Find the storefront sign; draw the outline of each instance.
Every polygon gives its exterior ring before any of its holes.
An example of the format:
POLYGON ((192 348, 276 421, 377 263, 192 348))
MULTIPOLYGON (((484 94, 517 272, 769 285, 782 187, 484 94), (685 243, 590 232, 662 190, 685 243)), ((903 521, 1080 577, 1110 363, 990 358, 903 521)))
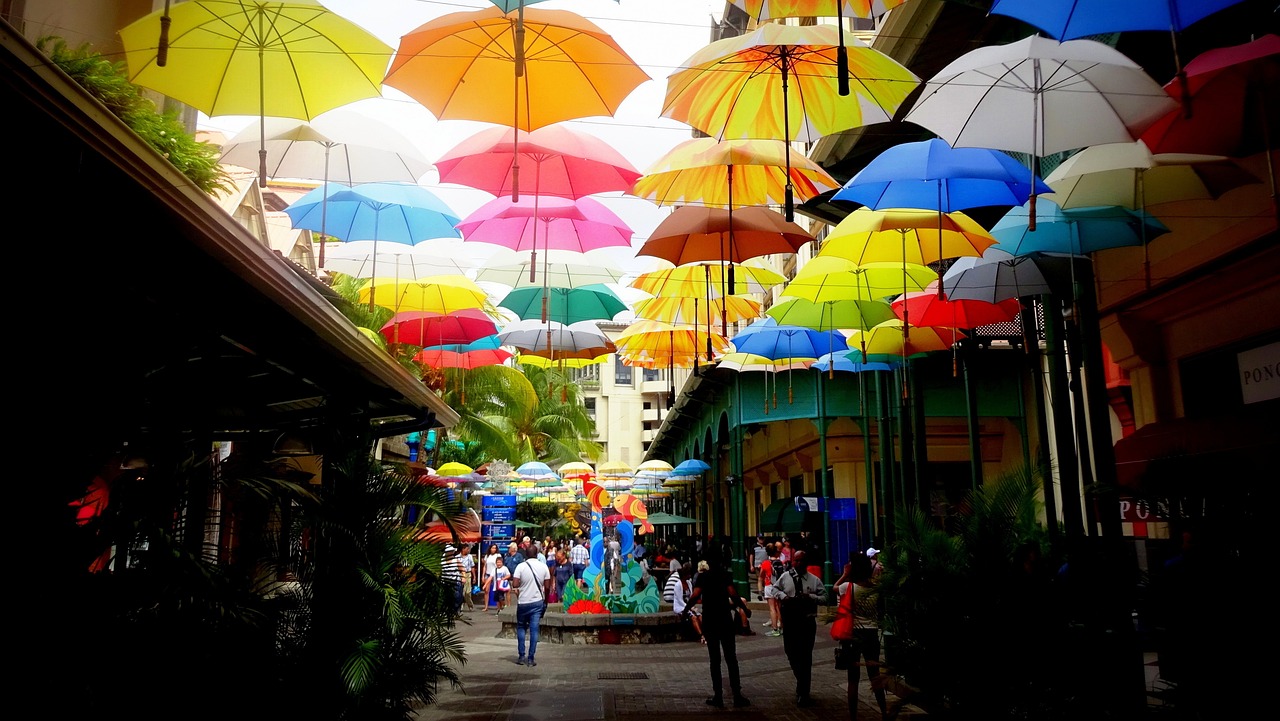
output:
POLYGON ((1257 348, 1242 352, 1237 355, 1240 381, 1243 401, 1246 405, 1280 398, 1280 341, 1257 348))
POLYGON ((1127 497, 1120 500, 1121 522, 1146 522, 1203 517, 1208 509, 1204 499, 1137 498, 1127 497))

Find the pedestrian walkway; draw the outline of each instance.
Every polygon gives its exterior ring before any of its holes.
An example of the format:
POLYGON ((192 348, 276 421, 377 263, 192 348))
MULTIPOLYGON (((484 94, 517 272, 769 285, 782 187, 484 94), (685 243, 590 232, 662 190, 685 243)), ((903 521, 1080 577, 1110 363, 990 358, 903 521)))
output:
MULTIPOLYGON (((718 709, 704 704, 711 692, 707 649, 696 641, 629 645, 584 645, 538 644, 537 667, 516 665, 516 641, 498 637, 503 619, 479 612, 463 615, 467 622, 456 628, 466 645, 467 662, 459 667, 461 688, 440 687, 436 704, 416 710, 415 721, 594 721, 679 721, 728 713, 742 721, 793 719, 847 718, 846 672, 833 669, 835 642, 830 639, 827 626, 820 624, 815 646, 812 695, 816 705, 804 709, 795 706, 794 679, 783 651, 782 639, 764 636, 759 605, 753 603, 753 625, 757 635, 737 637, 737 650, 744 693, 752 704, 747 708, 734 708, 728 695, 726 671, 726 709, 718 709)), ((860 686, 860 719, 881 718, 864 673, 860 686)), ((925 719, 922 711, 891 696, 890 701, 898 719, 925 719)))

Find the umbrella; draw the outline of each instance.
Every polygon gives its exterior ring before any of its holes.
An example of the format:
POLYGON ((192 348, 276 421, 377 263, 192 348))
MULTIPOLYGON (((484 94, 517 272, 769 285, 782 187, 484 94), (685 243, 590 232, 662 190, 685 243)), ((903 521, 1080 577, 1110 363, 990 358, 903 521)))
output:
POLYGON ((523 478, 530 479, 551 478, 553 477, 559 481, 559 477, 546 463, 538 461, 533 461, 522 464, 514 471, 523 478))
POLYGON ((403 311, 392 316, 379 331, 388 342, 412 345, 423 347, 450 344, 466 344, 497 333, 497 328, 494 319, 480 309, 463 309, 449 313, 439 313, 428 311, 403 311))
MULTIPOLYGON (((838 371, 843 372, 856 372, 891 371, 894 367, 887 362, 875 361, 864 362, 856 359, 861 357, 861 352, 857 350, 847 350, 823 355, 814 362, 811 368, 830 373, 838 371)), ((930 297, 936 297, 931 292, 930 297)))
POLYGON ((633 473, 633 468, 629 465, 620 461, 606 461, 598 465, 596 470, 598 474, 609 476, 621 476, 630 477, 633 473))
POLYGON ((414 355, 413 360, 421 365, 437 368, 456 368, 468 370, 480 367, 503 364, 514 355, 511 352, 502 348, 494 335, 463 345, 447 345, 424 348, 414 355))
POLYGON ((648 367, 687 367, 696 363, 700 349, 705 346, 709 362, 717 355, 728 351, 730 347, 729 341, 722 335, 689 325, 679 325, 638 318, 619 334, 615 341, 619 355, 637 365, 648 367))
POLYGON ((919 327, 976 328, 984 325, 1011 322, 1016 318, 1021 309, 1016 297, 995 302, 973 299, 952 299, 938 295, 933 289, 905 294, 891 302, 891 309, 903 320, 909 312, 913 326, 919 327))
POLYGON ((728 290, 727 295, 740 295, 752 293, 764 293, 774 286, 786 282, 786 277, 772 270, 756 264, 729 264, 734 271, 733 279, 728 279, 729 271, 723 264, 700 263, 661 269, 640 274, 631 282, 630 286, 659 298, 721 298, 721 289, 728 290))
POLYGON ((795 254, 814 237, 799 225, 786 221, 782 215, 767 208, 755 206, 732 210, 703 206, 682 206, 677 208, 652 230, 648 238, 636 254, 661 258, 678 266, 693 262, 719 260, 739 263, 751 258, 771 254, 795 254))
MULTIPOLYGON (((471 12, 450 13, 430 21, 403 36, 385 78, 385 84, 397 88, 424 105, 440 120, 457 119, 497 123, 528 132, 565 120, 591 116, 612 116, 626 97, 640 84, 651 79, 607 33, 586 19, 570 11, 520 8, 520 17, 510 17, 497 7, 471 12)), ((518 133, 513 138, 513 153, 518 152, 518 133)), ((519 200, 518 187, 512 187, 512 200, 519 200)))
MULTIPOLYGON (((769 22, 748 33, 713 41, 680 64, 680 68, 668 77, 662 115, 681 121, 718 139, 770 138, 779 140, 781 146, 788 147, 792 141, 812 142, 843 130, 892 120, 898 108, 921 80, 889 56, 829 25, 786 25, 769 22), (854 99, 840 101, 836 87, 837 49, 846 48, 849 70, 855 81, 854 99), (796 91, 794 101, 789 90, 793 83, 796 91)), ((793 189, 789 182, 784 189, 785 220, 793 221, 793 189)))
POLYGON ((1156 218, 1144 212, 1117 206, 1087 207, 1064 209, 1044 199, 1035 232, 1029 230, 1028 208, 1024 206, 1012 209, 992 228, 992 234, 999 243, 993 247, 1016 256, 1037 252, 1047 252, 1083 255, 1110 248, 1142 245, 1154 238, 1169 232, 1168 228, 1156 218))
POLYGON ((703 461, 698 459, 686 459, 675 466, 672 470, 672 477, 677 476, 698 475, 710 470, 710 465, 703 461))
POLYGON ((561 369, 570 368, 580 368, 604 363, 613 352, 601 348, 601 353, 593 357, 576 357, 568 358, 558 355, 553 359, 544 357, 527 352, 521 353, 517 359, 518 364, 544 368, 556 367, 561 369))
POLYGON ((1015 256, 997 247, 987 249, 982 258, 967 257, 958 259, 942 276, 941 281, 946 297, 952 300, 975 299, 995 303, 1008 299, 1031 295, 1052 294, 1055 290, 1036 262, 1040 255, 1015 256))
MULTIPOLYGON (((326 111, 360 99, 378 97, 391 48, 369 32, 322 6, 318 0, 289 0, 281 3, 258 0, 204 0, 174 4, 149 14, 120 30, 130 82, 184 102, 209 116, 242 115, 271 116, 309 120, 326 111)), ((259 137, 259 185, 266 188, 266 137, 263 129, 259 137)))
POLYGON ((795 197, 805 201, 839 187, 839 183, 814 161, 787 145, 767 140, 719 139, 704 137, 684 141, 674 146, 648 167, 631 189, 631 194, 664 205, 698 205, 734 209, 746 207, 783 204, 787 186, 792 187, 795 197))
MULTIPOLYGON (((594 251, 583 254, 571 253, 583 262, 549 262, 543 265, 543 283, 528 281, 532 264, 527 258, 517 263, 497 265, 486 265, 475 272, 474 279, 478 282, 489 282, 509 286, 513 289, 533 287, 542 288, 544 283, 549 287, 568 288, 621 282, 625 276, 624 271, 612 266, 602 258, 593 263, 594 251)), ((552 257, 562 254, 570 255, 569 251, 557 251, 552 257)))
POLYGON ((294 228, 318 231, 324 226, 326 234, 348 241, 371 240, 411 245, 430 238, 459 236, 454 226, 459 216, 431 191, 419 185, 406 183, 376 182, 349 187, 333 183, 313 189, 284 209, 294 228))
POLYGON ((907 292, 922 290, 937 277, 937 273, 926 266, 910 263, 878 262, 859 264, 842 257, 819 255, 804 265, 779 295, 791 298, 802 298, 815 302, 852 299, 865 300, 877 300, 907 292))
POLYGON ((819 330, 852 329, 857 328, 864 329, 896 317, 888 304, 880 300, 846 299, 817 302, 801 298, 791 298, 775 304, 765 312, 780 325, 804 327, 819 330))
MULTIPOLYGON (((1006 45, 979 47, 960 56, 932 77, 904 118, 934 132, 953 147, 983 147, 1026 153, 1033 156, 1028 175, 1029 182, 1042 156, 1102 143, 1131 141, 1177 104, 1138 64, 1110 46, 1091 40, 1057 41, 1034 35, 1006 45)), ((1036 195, 1029 196, 1033 211, 1036 195)))
POLYGON ((643 461, 635 470, 637 476, 643 473, 669 473, 673 470, 673 466, 668 462, 658 459, 643 461))
POLYGON ((418 280, 435 275, 465 275, 469 269, 464 265, 440 254, 425 243, 409 245, 394 243, 380 244, 374 240, 359 240, 340 243, 329 253, 324 269, 330 272, 338 272, 357 278, 372 278, 376 275, 404 280, 418 280))
MULTIPOLYGON (((952 148, 945 140, 935 138, 923 141, 904 143, 888 148, 875 157, 836 192, 831 199, 856 202, 875 210, 897 208, 929 209, 946 213, 988 206, 1013 206, 1025 203, 1033 190, 1032 177, 1021 163, 1005 152, 983 147, 952 148)), ((1053 192, 1043 181, 1035 177, 1035 193, 1053 192)))
MULTIPOLYGON (((694 524, 699 523, 698 519, 675 514, 671 514, 663 511, 659 511, 648 516, 647 520, 650 525, 671 525, 694 524)), ((642 523, 644 519, 637 519, 633 522, 637 524, 642 523)))
POLYGON ((497 335, 502 344, 514 347, 526 353, 537 354, 552 353, 556 356, 570 357, 574 354, 589 352, 589 357, 594 357, 604 352, 612 352, 613 344, 592 321, 584 321, 566 324, 555 321, 542 321, 530 319, 517 321, 508 325, 497 335))
MULTIPOLYGON (((731 352, 720 357, 717 368, 739 372, 763 372, 773 374, 783 371, 804 370, 811 366, 817 357, 772 358, 751 353, 731 352)), ((764 382, 765 393, 764 413, 768 415, 770 408, 768 397, 768 376, 764 382)), ((788 375, 788 403, 794 402, 794 392, 788 375)), ((774 380, 773 408, 777 408, 776 376, 774 380)))
POLYGON ((527 287, 512 290, 499 301, 497 306, 511 310, 519 319, 547 318, 567 324, 585 320, 609 320, 622 311, 627 310, 627 306, 613 291, 603 284, 594 284, 571 288, 551 287, 547 288, 527 287))
POLYGON ((584 462, 569 462, 560 466, 558 470, 559 475, 563 477, 580 476, 589 476, 594 474, 594 469, 588 464, 584 462))
POLYGON ((977 256, 996 241, 982 226, 961 211, 947 212, 910 208, 878 210, 862 207, 850 213, 838 223, 824 239, 818 255, 844 258, 859 264, 885 262, 894 262, 926 265, 944 259, 966 256, 977 256))
POLYGON ((436 162, 440 182, 459 184, 483 190, 497 196, 509 195, 517 201, 521 162, 532 164, 534 175, 533 194, 578 198, 608 191, 626 191, 640 177, 640 173, 621 153, 599 138, 563 125, 547 125, 517 138, 518 129, 508 127, 489 128, 467 138, 443 154, 436 162))
POLYGON ((474 473, 474 469, 459 462, 447 462, 439 467, 436 471, 437 475, 446 478, 466 476, 474 473))
POLYGON ((781 325, 770 316, 753 323, 733 337, 731 342, 736 352, 758 355, 771 359, 816 358, 825 353, 848 348, 845 335, 837 330, 821 331, 806 327, 781 325))
POLYGON ((765 20, 793 17, 838 17, 836 24, 838 34, 836 79, 839 96, 850 95, 849 82, 848 49, 844 43, 844 17, 868 19, 880 16, 907 0, 730 0, 731 4, 737 6, 758 23, 765 20))
POLYGON ((695 297, 658 297, 642 299, 633 305, 633 310, 637 318, 659 321, 674 324, 698 324, 704 322, 709 326, 713 317, 718 318, 724 313, 730 323, 757 318, 761 316, 761 303, 747 296, 731 295, 724 298, 714 298, 708 301, 695 297))
POLYGON ((964 333, 952 328, 940 327, 914 327, 908 336, 905 322, 895 319, 878 325, 868 330, 855 330, 850 332, 848 340, 850 349, 855 348, 866 358, 877 356, 897 356, 903 358, 925 353, 950 349, 957 341, 966 337, 964 333))
POLYGON ((397 279, 375 278, 359 290, 360 302, 372 302, 377 293, 377 304, 395 311, 428 311, 445 314, 465 309, 483 308, 489 299, 485 291, 463 275, 440 275, 428 277, 417 281, 405 281, 397 279))

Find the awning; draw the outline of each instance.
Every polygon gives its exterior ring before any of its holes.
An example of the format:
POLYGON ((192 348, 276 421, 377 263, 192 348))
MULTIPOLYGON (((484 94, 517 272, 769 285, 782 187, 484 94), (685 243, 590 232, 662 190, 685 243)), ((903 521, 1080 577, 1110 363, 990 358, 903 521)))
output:
POLYGON ((1280 429, 1272 414, 1261 409, 1247 408, 1233 415, 1172 419, 1149 424, 1117 442, 1114 447, 1118 485, 1137 490, 1170 475, 1195 475, 1201 480, 1214 477, 1223 478, 1253 473, 1273 464, 1280 447, 1280 429))
POLYGON ((784 498, 774 501, 765 508, 761 516, 759 532, 764 533, 796 533, 805 531, 818 532, 822 530, 824 516, 823 512, 801 511, 797 509, 794 498, 784 498))

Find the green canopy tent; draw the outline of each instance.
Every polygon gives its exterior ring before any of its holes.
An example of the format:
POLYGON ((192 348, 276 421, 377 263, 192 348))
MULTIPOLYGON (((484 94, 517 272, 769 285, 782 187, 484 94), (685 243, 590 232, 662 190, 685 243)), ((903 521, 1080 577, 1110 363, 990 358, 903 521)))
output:
POLYGON ((651 525, 670 525, 693 524, 699 523, 699 519, 669 513, 660 511, 650 515, 647 519, 651 525))
POLYGON ((824 513, 815 511, 803 511, 797 508, 795 498, 783 498, 774 501, 765 508, 760 518, 759 532, 763 534, 778 534, 808 532, 813 533, 820 533, 823 528, 824 513))

